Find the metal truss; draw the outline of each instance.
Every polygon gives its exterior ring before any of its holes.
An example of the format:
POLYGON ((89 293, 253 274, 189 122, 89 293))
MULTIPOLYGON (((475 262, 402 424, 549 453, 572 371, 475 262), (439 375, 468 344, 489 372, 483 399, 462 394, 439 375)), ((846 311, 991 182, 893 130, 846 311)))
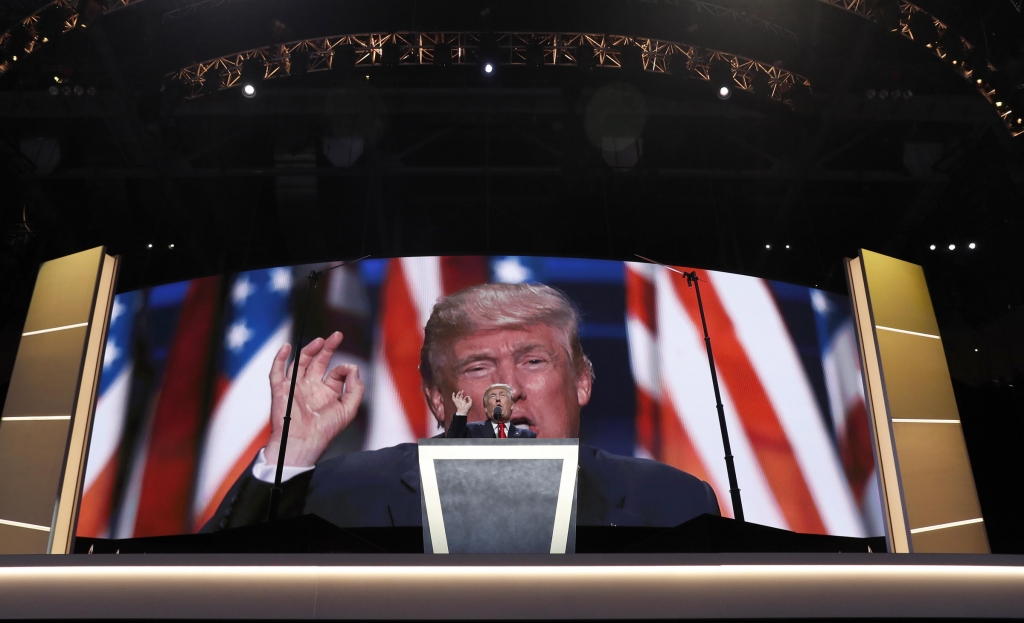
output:
POLYGON ((299 51, 308 52, 310 56, 307 72, 311 73, 331 70, 334 66, 335 52, 340 46, 353 46, 356 67, 381 66, 385 44, 397 44, 397 65, 434 65, 435 47, 443 43, 451 52, 453 65, 476 65, 481 44, 493 46, 501 65, 527 65, 527 47, 540 46, 544 66, 577 66, 579 47, 593 48, 593 66, 604 68, 621 68, 623 50, 633 46, 641 50, 643 70, 650 73, 684 75, 706 81, 710 81, 710 64, 715 61, 724 61, 731 66, 735 88, 751 92, 759 73, 770 90, 765 96, 785 102, 787 93, 796 85, 811 86, 809 79, 774 65, 733 54, 683 43, 606 34, 508 32, 498 33, 458 32, 400 32, 353 34, 310 39, 252 49, 188 66, 166 76, 184 87, 186 99, 194 99, 205 94, 238 86, 243 64, 252 58, 264 62, 264 80, 289 76, 292 72, 292 55, 299 51))
MULTIPOLYGON (((976 67, 963 61, 974 49, 974 45, 958 34, 956 44, 963 48, 964 55, 955 57, 942 43, 948 39, 947 33, 949 26, 921 8, 906 0, 898 0, 899 20, 892 31, 912 41, 920 42, 913 32, 912 23, 920 15, 930 19, 938 36, 938 42, 926 42, 922 45, 940 59, 948 63, 953 71, 969 82, 994 108, 1009 132, 1014 137, 1024 134, 1024 124, 1016 120, 1024 117, 1024 111, 1018 111, 1016 115, 1009 106, 1008 94, 999 94, 991 83, 977 77, 976 67)), ((875 4, 864 0, 817 0, 881 24, 884 17, 874 8, 875 4)), ((988 61, 977 60, 991 72, 997 71, 988 61)))
MULTIPOLYGON (((41 16, 44 12, 52 8, 64 11, 65 18, 63 24, 62 34, 74 29, 79 25, 79 16, 77 12, 75 0, 58 0, 45 5, 35 12, 22 20, 12 28, 0 35, 0 49, 10 53, 20 59, 31 54, 49 40, 39 31, 38 27, 41 16), (7 50, 8 46, 12 45, 13 33, 16 28, 24 28, 30 37, 20 50, 7 50)), ((16 60, 4 58, 0 63, 0 76, 7 72, 16 60)))
MULTIPOLYGON (((728 18, 751 25, 758 25, 768 32, 789 37, 796 41, 797 37, 795 33, 769 21, 754 15, 700 0, 640 0, 652 4, 667 4, 679 7, 689 2, 699 13, 705 13, 720 18, 728 18)), ((171 21, 191 16, 205 10, 245 0, 184 0, 183 5, 164 14, 162 21, 171 21)), ((30 21, 38 21, 38 15, 50 7, 70 7, 70 14, 68 20, 77 24, 79 20, 77 0, 52 0, 20 23, 25 24, 30 21)), ((95 0, 96 5, 102 13, 109 13, 141 3, 146 0, 95 0)), ((37 37, 28 47, 25 55, 31 54, 40 44, 37 37)), ((9 37, 10 30, 0 35, 0 50, 9 37)), ((10 62, 0 64, 0 77, 8 71, 10 62)))

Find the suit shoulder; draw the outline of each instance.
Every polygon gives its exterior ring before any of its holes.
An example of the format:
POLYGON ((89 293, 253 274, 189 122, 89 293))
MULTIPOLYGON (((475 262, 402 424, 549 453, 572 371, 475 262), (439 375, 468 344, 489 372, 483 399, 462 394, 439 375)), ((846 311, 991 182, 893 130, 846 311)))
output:
POLYGON ((631 489, 636 493, 646 490, 655 495, 659 491, 691 491, 695 494, 704 494, 708 486, 704 481, 680 469, 654 460, 616 455, 590 446, 580 446, 581 462, 582 464, 586 455, 598 471, 626 479, 631 489))
POLYGON ((375 450, 359 451, 341 455, 319 462, 316 467, 317 476, 321 478, 327 477, 332 478, 342 475, 349 479, 355 478, 375 480, 400 475, 413 468, 418 464, 418 446, 412 442, 375 450))

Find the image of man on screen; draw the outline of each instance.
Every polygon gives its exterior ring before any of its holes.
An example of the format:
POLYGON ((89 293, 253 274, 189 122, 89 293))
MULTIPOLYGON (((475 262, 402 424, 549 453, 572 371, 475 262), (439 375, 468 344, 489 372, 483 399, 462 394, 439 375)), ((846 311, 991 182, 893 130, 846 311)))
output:
MULTIPOLYGON (((420 367, 425 398, 441 428, 450 431, 457 408, 454 400, 459 390, 470 396, 481 396, 494 383, 507 383, 516 399, 511 423, 542 438, 578 438, 581 409, 589 402, 594 379, 593 366, 582 350, 579 337, 579 313, 566 295, 549 286, 532 284, 485 284, 464 289, 437 302, 425 327, 420 367)), ((301 350, 285 465, 285 484, 279 517, 311 512, 340 526, 419 526, 421 522, 417 445, 409 443, 373 451, 356 452, 317 462, 333 438, 352 421, 365 390, 356 366, 341 365, 327 371, 329 361, 344 338, 337 332, 326 339, 316 338, 301 350)), ((582 525, 675 526, 704 513, 719 514, 718 501, 710 485, 689 474, 655 461, 615 455, 581 444, 579 462, 578 524, 582 525)), ((273 482, 290 382, 289 347, 279 350, 270 374, 272 396, 271 437, 248 471, 232 487, 204 531, 257 523, 265 519, 270 487, 273 482)), ((467 423, 486 421, 484 406, 469 404, 467 423)))
POLYGON ((456 409, 450 425, 446 433, 446 438, 535 438, 537 434, 528 429, 520 429, 512 423, 514 407, 513 389, 509 384, 496 383, 487 387, 483 393, 484 412, 488 420, 481 422, 468 423, 468 415, 473 403, 472 398, 461 390, 452 396, 456 409))

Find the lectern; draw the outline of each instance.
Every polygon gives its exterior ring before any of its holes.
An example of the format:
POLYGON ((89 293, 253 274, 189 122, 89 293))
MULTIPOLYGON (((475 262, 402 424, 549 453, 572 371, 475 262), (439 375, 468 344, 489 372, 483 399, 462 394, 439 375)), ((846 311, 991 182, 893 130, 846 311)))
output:
POLYGON ((577 472, 579 447, 577 439, 421 439, 419 445, 424 549, 425 553, 573 553, 575 549, 577 472))

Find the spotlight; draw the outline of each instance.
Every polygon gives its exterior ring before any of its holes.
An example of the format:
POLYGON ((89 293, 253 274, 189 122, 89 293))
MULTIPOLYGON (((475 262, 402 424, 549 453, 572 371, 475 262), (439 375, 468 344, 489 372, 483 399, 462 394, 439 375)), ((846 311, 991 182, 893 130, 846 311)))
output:
POLYGON ((48 88, 48 92, 52 95, 55 96, 59 95, 60 91, 60 90, 56 85, 52 85, 48 88))
POLYGON ((969 242, 968 248, 972 250, 976 248, 976 243, 972 242, 970 244, 969 242))
POLYGON ((898 89, 894 89, 891 93, 892 98, 895 99, 899 99, 902 95, 901 91, 898 89))
POLYGON ((73 90, 74 94, 79 96, 83 95, 85 91, 83 87, 81 86, 75 86, 73 90))
POLYGON ((477 51, 477 59, 478 65, 482 74, 487 77, 492 77, 497 75, 502 56, 502 52, 501 48, 493 38, 488 37, 481 42, 477 51))
POLYGON ((1004 102, 1000 100, 996 100, 995 103, 994 103, 997 108, 1003 106, 1004 102))
POLYGON ((153 249, 153 245, 154 244, 151 243, 147 244, 147 248, 151 249, 152 247, 153 249))
POLYGON ((936 245, 933 244, 929 246, 929 249, 933 251, 936 249, 936 245))
POLYGON ((725 100, 731 97, 732 93, 732 86, 734 83, 733 68, 730 62, 720 59, 712 61, 709 65, 709 78, 715 89, 717 95, 721 100, 725 100))
POLYGON ((948 247, 949 250, 952 251, 956 249, 955 244, 950 244, 948 247))
POLYGON ((790 249, 790 245, 786 244, 788 245, 785 245, 786 250, 787 249, 790 249))
POLYGON ((771 249, 771 245, 770 244, 766 244, 765 248, 769 250, 771 249))
POLYGON ((266 69, 264 62, 261 58, 250 58, 242 62, 240 80, 244 97, 251 99, 256 96, 257 87, 261 84, 265 77, 266 69))
POLYGON ((885 89, 880 89, 878 93, 879 98, 883 100, 887 99, 889 95, 889 92, 885 89))
POLYGON ((171 243, 169 244, 168 245, 168 249, 174 249, 175 247, 176 246, 172 243, 171 243))
POLYGON ((877 94, 876 90, 874 89, 869 88, 866 92, 866 97, 869 99, 873 99, 877 94))

